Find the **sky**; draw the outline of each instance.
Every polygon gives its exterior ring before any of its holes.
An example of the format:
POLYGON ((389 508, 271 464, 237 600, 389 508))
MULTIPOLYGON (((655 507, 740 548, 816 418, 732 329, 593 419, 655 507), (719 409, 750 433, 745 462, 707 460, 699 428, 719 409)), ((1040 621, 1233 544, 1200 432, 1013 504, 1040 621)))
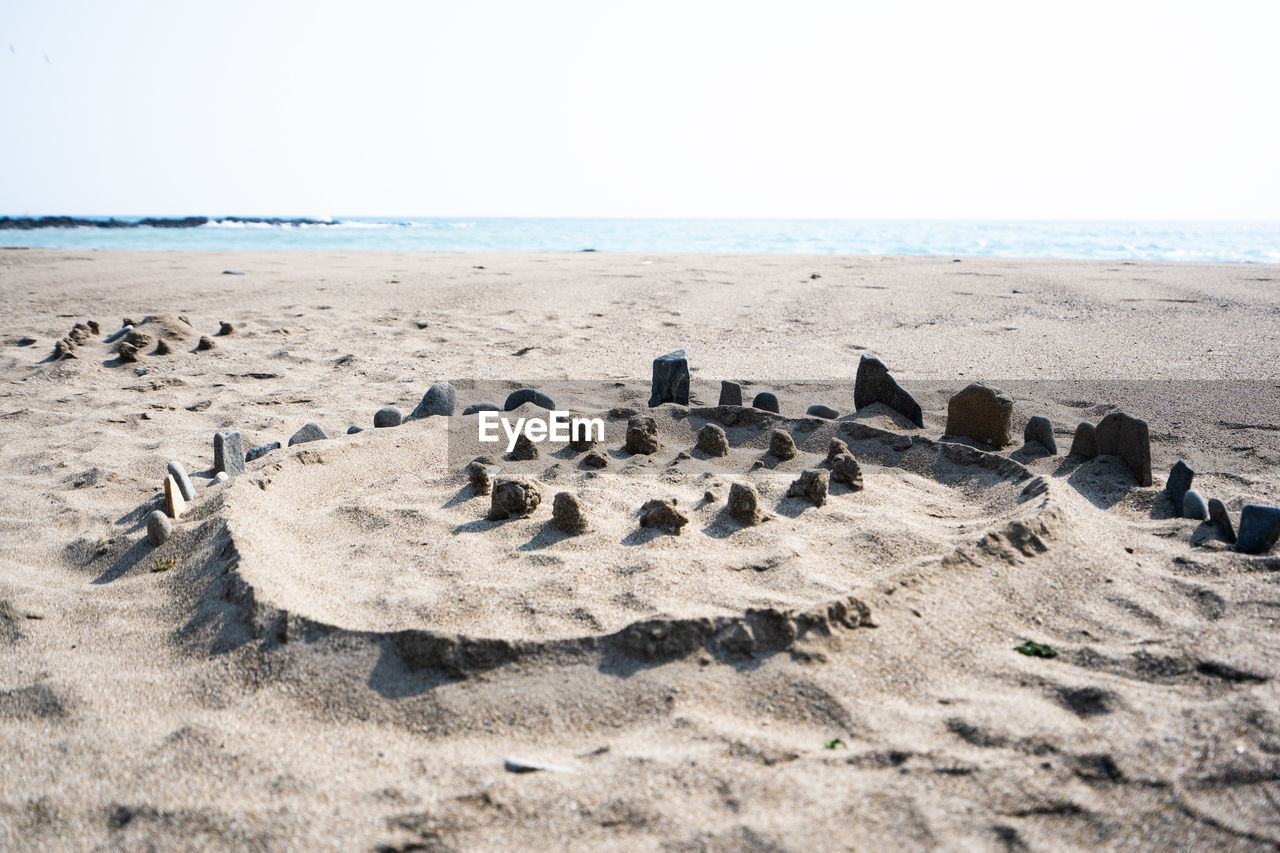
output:
POLYGON ((0 215, 577 216, 1280 220, 1280 67, 1275 58, 1280 2, 1216 2, 815 2, 559 2, 551 0, 229 2, 0 0, 0 215))

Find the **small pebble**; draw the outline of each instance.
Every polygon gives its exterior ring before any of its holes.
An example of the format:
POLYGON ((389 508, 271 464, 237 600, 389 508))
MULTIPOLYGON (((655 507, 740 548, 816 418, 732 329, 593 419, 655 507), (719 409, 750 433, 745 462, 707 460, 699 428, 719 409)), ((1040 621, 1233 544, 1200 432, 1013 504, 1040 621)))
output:
POLYGON ((214 483, 219 484, 224 483, 230 479, 229 475, 224 471, 220 471, 215 474, 211 485, 214 483))
POLYGON ((347 428, 346 433, 349 435, 357 433, 362 432, 364 428, 356 425, 352 425, 347 428))
POLYGON ((832 407, 821 404, 813 404, 808 407, 806 414, 817 417, 827 419, 835 419, 839 417, 839 412, 832 407))
POLYGON ((583 458, 581 463, 583 467, 595 469, 600 469, 605 468, 608 464, 608 456, 598 451, 594 450, 587 453, 583 458))
POLYGON ((641 507, 640 526, 646 528, 655 528, 671 534, 678 535, 683 527, 688 524, 689 518, 683 511, 679 509, 675 498, 650 499, 641 507))
POLYGON ((163 338, 158 341, 154 354, 159 355, 170 355, 173 351, 169 342, 163 338))
POLYGON ((1183 495, 1182 514, 1184 518, 1195 520, 1208 520, 1208 508, 1204 498, 1197 490, 1190 489, 1183 495))
POLYGON ((220 321, 220 326, 217 336, 229 336, 235 334, 235 328, 233 324, 225 321, 220 321))
POLYGON ((246 462, 251 462, 260 458, 270 452, 281 448, 281 443, 277 441, 255 447, 249 450, 245 455, 246 462))
POLYGON ((1056 455, 1057 451, 1056 440, 1054 436, 1051 422, 1046 416, 1038 415, 1029 419, 1024 429, 1024 443, 1036 442, 1051 454, 1056 455))
POLYGON ((794 458, 797 454, 797 448, 790 434, 782 430, 774 430, 771 435, 769 449, 769 453, 779 460, 788 460, 794 458))
POLYGON ((1176 512, 1181 513, 1183 509, 1183 498, 1191 487, 1194 477, 1194 472, 1186 462, 1179 460, 1171 469, 1164 490, 1176 512))
POLYGON ((580 534, 585 531, 588 525, 583 511, 582 504, 576 496, 569 492, 558 492, 554 498, 552 515, 554 524, 563 532, 572 535, 580 534))
POLYGON ((173 524, 169 516, 159 510, 154 510, 147 516, 147 534, 150 544, 157 547, 163 544, 171 535, 173 524))
POLYGON ((1221 538, 1229 544, 1236 544, 1236 534, 1229 514, 1223 502, 1218 498, 1209 499, 1208 505, 1209 521, 1217 530, 1221 538))
POLYGON ((512 392, 507 398, 503 407, 505 411, 511 411, 526 403, 531 403, 542 408, 553 411, 555 407, 554 401, 547 395, 534 389, 524 388, 512 392))
POLYGON ((456 406, 456 390, 449 382, 436 382, 424 394, 420 402, 410 414, 408 420, 414 420, 432 416, 453 416, 456 406))
POLYGON ((517 436, 512 450, 509 455, 509 458, 516 461, 526 461, 538 459, 541 456, 537 446, 526 434, 522 432, 517 436))
POLYGON ((117 349, 118 356, 121 362, 133 363, 137 361, 138 355, 138 350, 136 346, 127 342, 122 342, 117 349))
POLYGON ((200 337, 196 349, 200 351, 206 351, 215 349, 217 345, 215 341, 210 337, 206 335, 200 337))
POLYGON ((373 421, 375 428, 385 428, 400 426, 404 417, 398 408, 393 407, 384 407, 375 412, 373 421))
POLYGON ((172 476, 176 481, 182 496, 186 501, 194 500, 195 494, 193 486, 189 477, 184 467, 180 462, 173 460, 168 463, 167 468, 168 474, 172 476))
POLYGON ((696 444, 696 448, 711 457, 720 457, 727 456, 729 452, 729 446, 725 431, 719 424, 708 423, 699 431, 696 444))
POLYGON ((755 488, 749 484, 735 482, 731 484, 728 499, 728 511, 731 517, 740 523, 746 525, 753 525, 759 523, 762 518, 759 508, 759 495, 755 488))
POLYGON ((487 401, 482 402, 474 403, 467 406, 463 411, 464 416, 478 413, 484 411, 491 411, 498 412, 503 410, 495 403, 487 401))
POLYGON ((541 502, 541 492, 537 484, 530 480, 522 478, 500 479, 493 484, 491 506, 488 516, 489 520, 502 520, 515 517, 524 517, 530 515, 541 502))
POLYGON ((779 402, 775 394, 766 391, 758 393, 753 400, 752 407, 762 410, 774 413, 780 413, 780 409, 779 402))
POLYGON ((314 422, 309 422, 297 431, 288 441, 289 446, 321 440, 327 440, 328 436, 320 425, 314 422))
POLYGON ((176 519, 182 516, 186 510, 186 504, 174 476, 170 475, 165 477, 164 490, 166 512, 171 518, 176 519))

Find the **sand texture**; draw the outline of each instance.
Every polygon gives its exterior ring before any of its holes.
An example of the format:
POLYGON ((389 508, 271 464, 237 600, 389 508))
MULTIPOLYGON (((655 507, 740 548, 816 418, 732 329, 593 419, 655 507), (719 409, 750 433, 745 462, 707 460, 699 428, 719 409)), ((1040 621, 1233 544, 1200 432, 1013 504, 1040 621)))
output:
POLYGON ((1280 267, 872 257, 468 254, 213 254, 0 250, 0 824, 1 849, 480 850, 1280 849, 1280 553, 1240 554, 1207 523, 1179 518, 1161 490, 1179 458, 1196 470, 1194 487, 1238 516, 1245 503, 1280 504, 1280 267), (545 389, 565 408, 606 421, 602 468, 584 464, 585 451, 543 446, 537 459, 516 459, 475 439, 475 416, 419 419, 374 430, 373 412, 391 405, 407 415, 436 381, 454 382, 460 408, 523 386, 545 389), (1120 459, 1068 457, 1075 425, 1120 409, 1148 421, 1155 485, 1141 488, 1120 459), (998 451, 943 434, 950 395, 979 380, 1013 399, 1013 444, 998 451), (542 501, 529 517, 488 519, 491 498, 470 485, 464 464, 480 454, 541 489, 542 501), (853 379, 862 353, 876 353, 923 407, 924 429, 879 404, 853 412, 853 379), (330 438, 270 451, 224 484, 214 479, 212 434, 239 429, 245 449, 288 438, 314 421, 330 438), (862 489, 833 481, 821 506, 787 491, 805 470, 823 470, 832 438, 845 442, 862 469, 862 489), (685 347, 692 367, 691 404, 646 408, 653 357, 685 347), (196 494, 163 545, 147 542, 147 514, 163 507, 166 462, 183 462, 196 494), (716 407, 721 378, 779 396, 781 414, 716 407), (642 505, 669 498, 688 520, 678 534, 640 524, 642 505), (623 449, 630 413, 654 417, 659 448, 651 455, 623 449), (727 509, 731 484, 750 484, 759 495, 760 523, 744 524, 727 509), (571 536, 551 520, 554 495, 576 494, 587 528, 571 536), (1057 455, 1022 445, 1023 427, 1034 414, 1052 420, 1057 455), (723 427, 729 452, 712 456, 695 446, 707 423, 723 427), (136 361, 102 339, 135 319, 136 361), (89 319, 100 325, 59 360, 56 343, 89 319), (769 453, 773 430, 792 436, 795 458, 769 453), (1053 647, 1051 659, 1014 652, 1026 640, 1053 647), (813 402, 836 408, 837 420, 804 416, 813 402))

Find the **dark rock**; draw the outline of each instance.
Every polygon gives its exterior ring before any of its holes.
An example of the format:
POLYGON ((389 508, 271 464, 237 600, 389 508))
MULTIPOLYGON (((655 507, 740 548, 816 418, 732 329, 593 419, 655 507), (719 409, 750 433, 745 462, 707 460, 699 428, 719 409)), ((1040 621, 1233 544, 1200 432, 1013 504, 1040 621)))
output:
POLYGON ((356 425, 350 425, 345 433, 349 435, 358 433, 364 430, 364 428, 356 425))
POLYGON ((151 545, 158 547, 168 540, 171 534, 173 526, 172 521, 166 513, 159 510, 154 510, 147 517, 147 538, 151 545))
POLYGON ((1076 427, 1069 455, 1089 460, 1095 458, 1098 454, 1098 446, 1095 426, 1087 422, 1082 422, 1076 427))
POLYGON ((720 457, 727 456, 729 452, 729 446, 726 434, 723 428, 717 424, 708 423, 699 431, 696 444, 696 448, 712 457, 720 457))
POLYGON ((122 319, 121 323, 122 327, 124 327, 128 330, 132 330, 133 326, 134 327, 140 324, 136 321, 127 317, 122 319))
POLYGON ((497 467, 497 463, 490 457, 482 456, 475 459, 467 465, 465 470, 470 485, 474 493, 478 495, 490 494, 492 487, 492 473, 497 467))
POLYGON ((180 462, 174 460, 167 463, 167 468, 168 474, 172 476, 177 483, 180 492, 183 498, 188 501, 194 500, 195 495, 193 485, 184 467, 180 462))
POLYGON ((1208 520, 1208 508, 1202 495, 1194 489, 1189 489, 1184 493, 1181 511, 1182 517, 1193 520, 1208 520))
POLYGON ((769 449, 769 453, 780 460, 788 460, 794 458, 797 454, 797 448, 790 434, 782 430, 774 430, 771 435, 769 449))
POLYGON ((200 351, 206 351, 214 349, 217 347, 216 342, 209 336, 205 335, 200 337, 196 349, 200 351))
POLYGON ((714 492, 710 490, 706 490, 704 493, 703 500, 707 503, 714 503, 718 501, 718 496, 714 492))
POLYGON ((787 493, 787 497, 799 497, 803 498, 816 506, 823 506, 827 500, 829 484, 829 475, 826 470, 816 469, 810 469, 802 472, 799 478, 794 481, 790 486, 787 493))
POLYGON ((1121 412, 1112 412, 1105 416, 1096 427, 1098 455, 1112 455, 1120 457, 1130 469, 1140 486, 1151 486, 1153 482, 1151 466, 1151 457, 1148 425, 1145 421, 1121 412))
POLYGON ((14 346, 23 347, 31 346, 37 343, 37 339, 29 336, 22 336, 12 342, 14 346))
POLYGON ((850 454, 850 450, 845 442, 837 438, 832 438, 829 443, 827 455, 824 464, 831 468, 839 455, 850 454))
POLYGON ((611 419, 630 418, 640 413, 636 409, 625 406, 619 406, 611 408, 606 415, 611 419))
POLYGON ((467 406, 463 411, 463 416, 475 414, 484 411, 488 411, 499 412, 503 410, 495 403, 487 401, 474 403, 467 406))
POLYGON ((524 388, 512 392, 507 398, 503 407, 505 411, 511 411, 526 403, 530 403, 551 411, 555 411, 555 403, 549 396, 539 391, 529 388, 524 388))
POLYGON ((683 511, 679 509, 675 498, 651 499, 642 506, 640 516, 640 526, 646 528, 654 528, 669 533, 678 535, 683 527, 688 524, 689 518, 683 511))
POLYGON ((666 403, 672 402, 687 406, 689 402, 690 373, 685 350, 681 349, 654 359, 651 386, 651 396, 648 404, 651 408, 666 403))
POLYGON ((500 479, 493 484, 490 513, 487 517, 491 520, 500 520, 516 517, 524 517, 530 515, 541 502, 541 492, 537 484, 530 480, 522 478, 500 479))
POLYGON ((122 342, 118 347, 117 353, 121 362, 133 363, 137 361, 138 357, 138 350, 136 346, 127 342, 122 342))
POLYGON ((60 340, 56 343, 52 354, 54 359, 61 359, 76 358, 75 351, 75 343, 65 338, 60 340))
POLYGON ((508 458, 517 461, 526 461, 538 459, 540 455, 539 451, 535 443, 525 434, 522 431, 517 437, 508 458))
POLYGON ((1217 498, 1209 499, 1208 506, 1209 523, 1216 528, 1221 538, 1229 544, 1235 544, 1237 540, 1235 531, 1229 514, 1223 502, 1217 498))
POLYGON ((831 481, 848 484, 853 491, 863 490, 863 477, 859 463, 850 453, 838 454, 832 462, 831 471, 831 481))
POLYGON ((77 345, 83 344, 94 334, 90 326, 83 323, 75 323, 67 337, 77 345))
POLYGON ((585 422, 580 429, 575 430, 572 421, 570 423, 570 435, 568 443, 569 448, 575 452, 584 452, 593 448, 596 444, 596 440, 592 437, 593 431, 585 422))
POLYGON ((776 414, 780 413, 780 407, 779 402, 775 394, 771 392, 760 392, 754 397, 751 407, 776 414))
POLYGON ((806 414, 825 419, 835 419, 839 417, 839 412, 833 408, 822 404, 814 404, 807 407, 806 414))
POLYGON ((149 335, 139 330, 135 329, 125 335, 124 342, 133 345, 136 349, 140 351, 145 349, 151 345, 154 339, 149 335))
POLYGON ((1165 492, 1176 513, 1182 514, 1183 510, 1183 498, 1190 488, 1194 478, 1194 472, 1186 462, 1179 460, 1172 468, 1166 483, 1165 492))
POLYGON ((628 423, 625 446, 626 450, 632 454, 651 454, 656 452, 659 447, 656 422, 654 418, 637 416, 630 419, 628 423))
POLYGON ((1244 507, 1241 514, 1238 535, 1236 544, 1238 550, 1248 553, 1264 553, 1273 547, 1280 536, 1280 507, 1264 505, 1250 504, 1244 507))
POLYGON ((291 446, 298 444, 328 439, 328 437, 320 425, 314 422, 309 422, 297 431, 288 441, 288 445, 291 446))
POLYGON ((214 472, 226 472, 230 478, 245 473, 245 457, 242 437, 239 431, 233 430, 224 432, 215 433, 213 438, 214 460, 214 472))
POLYGON ((946 435, 965 436, 997 448, 1007 446, 1011 440, 1011 424, 1013 400, 1000 391, 979 383, 973 383, 949 399, 946 435))
POLYGON ((429 388, 413 411, 409 415, 410 420, 419 419, 434 416, 452 416, 456 406, 456 392, 453 386, 447 382, 437 382, 429 388))
POLYGON ((254 447, 246 453, 246 462, 252 462, 264 456, 268 453, 281 448, 281 443, 277 441, 254 447))
POLYGON ((1036 442, 1051 454, 1057 454, 1057 447, 1051 423, 1047 417, 1038 414, 1029 419, 1024 430, 1024 443, 1036 442))
POLYGON ((404 417, 398 408, 392 407, 385 407, 378 410, 375 414, 373 419, 375 428, 385 428, 400 426, 404 417))
POLYGON ((173 350, 171 344, 165 339, 162 338, 158 340, 154 353, 156 355, 167 355, 172 354, 173 350))
POLYGON ((752 525, 759 523, 763 518, 759 510, 759 496, 755 488, 749 484, 734 481, 731 485, 728 497, 727 508, 730 516, 741 524, 752 525))
POLYGON ((233 324, 225 321, 220 321, 220 326, 219 331, 215 334, 218 336, 229 336, 235 334, 235 328, 233 324))
POLYGON ((593 450, 584 456, 581 463, 583 467, 598 469, 605 468, 608 464, 608 457, 604 454, 598 451, 593 450))
POLYGON ((718 405, 723 406, 742 406, 742 389, 739 383, 722 380, 718 405))
POLYGON ((855 409, 859 411, 866 407, 875 403, 881 403, 905 416, 918 427, 923 427, 922 409, 912 396, 897 384, 882 361, 874 355, 865 354, 861 357, 855 381, 855 409))
POLYGON ((86 324, 94 336, 100 334, 101 328, 99 323, 95 320, 87 320, 86 324))
POLYGON ((574 535, 584 532, 587 528, 587 522, 582 505, 578 498, 570 492, 558 492, 553 501, 552 516, 555 526, 564 533, 574 535))

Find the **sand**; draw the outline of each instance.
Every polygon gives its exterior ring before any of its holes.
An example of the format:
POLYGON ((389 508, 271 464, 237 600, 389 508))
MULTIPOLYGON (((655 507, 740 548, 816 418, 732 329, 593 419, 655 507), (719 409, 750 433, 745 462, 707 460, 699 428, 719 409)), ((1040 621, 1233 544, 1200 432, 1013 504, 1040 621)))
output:
POLYGON ((1159 492, 1172 463, 1188 460, 1198 489, 1237 513, 1246 502, 1280 503, 1280 268, 1268 266, 855 257, 460 254, 204 254, 0 250, 0 364, 0 846, 9 849, 582 849, 687 850, 1186 848, 1280 848, 1279 554, 1240 555, 1199 522, 1175 518, 1159 492), (373 411, 391 404, 406 412, 439 380, 456 382, 460 405, 528 384, 608 421, 607 468, 591 472, 568 450, 501 465, 542 485, 543 502, 531 518, 487 521, 488 497, 474 494, 458 461, 479 453, 462 418, 371 430, 373 411), (1014 398, 1014 436, 1037 413, 1052 419, 1060 454, 1049 458, 1014 445, 993 454, 942 438, 948 395, 983 379, 1014 398), (1156 485, 1139 489, 1116 459, 1068 460, 1072 429, 1118 408, 1149 421, 1156 485), (662 447, 650 457, 622 453, 623 405, 643 409, 652 357, 681 347, 691 356, 693 406, 654 409, 662 447), (692 451, 724 377, 780 396, 783 414, 725 426, 732 451, 721 459, 692 451), (852 413, 852 381, 862 352, 877 353, 924 407, 922 431, 879 407, 852 413), (332 438, 271 452, 226 486, 212 483, 212 433, 240 428, 247 447, 287 438, 313 420, 332 438), (864 469, 863 491, 835 485, 821 508, 785 494, 799 472, 820 466, 832 436, 845 439, 864 469), (191 471, 197 498, 164 546, 149 546, 145 528, 171 458, 191 471), (175 351, 122 365, 101 338, 126 318, 149 317, 175 351), (652 497, 675 497, 691 519, 678 537, 638 527, 639 506, 652 497), (754 483, 769 520, 746 528, 726 517, 729 483, 754 483), (578 493, 591 526, 571 537, 550 524, 554 493, 578 493), (88 318, 103 328, 72 360, 49 361, 55 342, 88 318), (772 428, 793 434, 800 454, 782 463, 766 453, 772 428), (225 320, 237 329, 207 352, 195 348, 225 320), (801 417, 814 401, 841 411, 836 422, 801 417), (1014 652, 1027 639, 1054 647, 1051 660, 1014 652), (512 773, 509 757, 554 767, 512 773))

